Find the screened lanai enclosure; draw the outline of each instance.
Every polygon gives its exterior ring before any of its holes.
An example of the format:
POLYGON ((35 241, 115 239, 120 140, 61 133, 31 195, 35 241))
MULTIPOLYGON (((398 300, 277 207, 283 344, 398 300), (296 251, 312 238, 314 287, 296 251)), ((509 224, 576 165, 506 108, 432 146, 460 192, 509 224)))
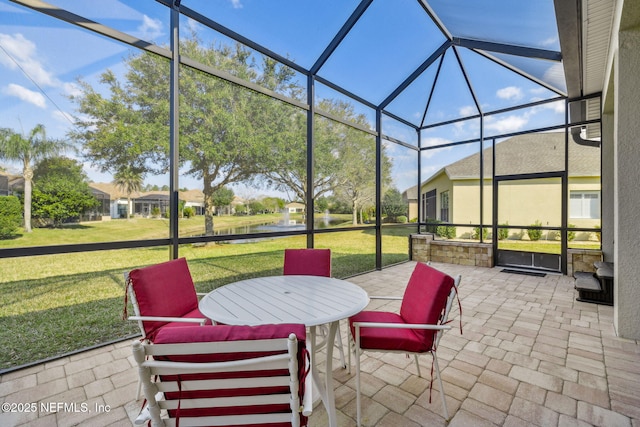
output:
POLYGON ((246 277, 280 274, 284 247, 332 248, 334 277, 348 277, 411 259, 411 235, 426 234, 451 244, 476 244, 489 246, 494 264, 566 274, 569 250, 600 250, 601 204, 600 92, 570 98, 554 2, 443 0, 282 1, 234 0, 133 1, 1 0, 0 9, 0 61, 3 84, 1 129, 38 148, 21 157, 0 152, 0 194, 15 195, 23 207, 31 197, 31 233, 19 228, 0 241, 2 304, 0 367, 6 369, 131 335, 136 327, 121 320, 125 270, 186 256, 200 292, 246 277), (87 195, 87 201, 73 212, 61 190, 87 195))

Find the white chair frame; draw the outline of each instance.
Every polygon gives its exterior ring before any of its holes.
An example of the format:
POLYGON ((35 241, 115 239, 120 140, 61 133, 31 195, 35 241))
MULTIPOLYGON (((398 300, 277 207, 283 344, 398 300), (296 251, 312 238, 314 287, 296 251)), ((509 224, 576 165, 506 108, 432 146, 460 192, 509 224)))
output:
MULTIPOLYGON (((174 317, 152 316, 142 316, 139 307, 133 286, 128 286, 129 299, 131 302, 135 315, 126 318, 131 321, 137 321, 143 338, 146 339, 146 334, 144 328, 143 321, 179 322, 197 324, 204 326, 208 319, 204 318, 188 318, 174 317)), ((125 271, 124 275, 125 287, 127 287, 129 277, 129 273, 125 271)), ((206 295, 205 293, 195 293, 199 297, 206 295)))
POLYGON ((295 333, 286 338, 216 342, 203 342, 172 344, 156 344, 134 341, 132 345, 134 358, 138 366, 139 377, 142 382, 147 405, 136 422, 141 424, 150 419, 152 427, 175 426, 178 422, 182 426, 216 426, 288 422, 294 427, 300 427, 300 415, 309 416, 312 412, 313 399, 312 392, 313 383, 309 367, 305 367, 307 374, 304 383, 305 388, 303 402, 299 401, 298 356, 298 343, 295 333), (180 417, 179 421, 161 417, 161 410, 177 409, 179 404, 182 409, 280 404, 289 404, 291 413, 227 415, 200 417, 180 417), (252 387, 284 386, 289 385, 289 392, 285 394, 202 398, 164 401, 163 392, 171 392, 208 389, 228 389, 252 387), (150 378, 168 375, 246 371, 261 371, 271 369, 287 369, 289 374, 284 376, 187 381, 160 381, 152 382, 150 378), (153 360, 154 356, 233 353, 240 352, 266 352, 283 350, 287 353, 257 357, 238 361, 199 363, 161 361, 153 360))
MULTIPOLYGON (((139 307, 133 286, 128 286, 129 278, 129 273, 125 271, 124 275, 125 289, 128 288, 129 299, 131 302, 135 315, 126 317, 129 321, 137 321, 143 340, 147 340, 146 332, 145 331, 143 321, 179 322, 184 323, 199 324, 200 326, 204 326, 208 319, 204 318, 192 318, 170 317, 144 316, 141 315, 139 307)), ((140 381, 138 381, 136 393, 136 399, 140 397, 142 385, 140 381)), ((206 295, 205 293, 195 293, 199 297, 206 295)))
MULTIPOLYGON (((434 340, 433 348, 436 349, 445 330, 451 329, 451 326, 446 324, 461 278, 460 274, 454 278, 454 285, 448 297, 444 311, 437 325, 425 324, 406 324, 390 323, 368 322, 353 322, 355 334, 351 342, 353 350, 355 354, 356 370, 356 393, 357 415, 357 426, 361 426, 361 398, 360 375, 360 357, 363 351, 377 352, 413 354, 417 369, 418 375, 422 378, 418 357, 420 354, 430 353, 433 358, 433 366, 437 377, 445 420, 448 421, 449 417, 438 361, 435 349, 424 353, 418 353, 403 351, 399 351, 368 349, 360 349, 360 329, 368 327, 397 329, 435 330, 438 331, 434 340)), ((402 297, 384 296, 371 296, 370 299, 396 300, 402 300, 402 297)), ((349 352, 349 370, 351 366, 351 352, 349 352)))

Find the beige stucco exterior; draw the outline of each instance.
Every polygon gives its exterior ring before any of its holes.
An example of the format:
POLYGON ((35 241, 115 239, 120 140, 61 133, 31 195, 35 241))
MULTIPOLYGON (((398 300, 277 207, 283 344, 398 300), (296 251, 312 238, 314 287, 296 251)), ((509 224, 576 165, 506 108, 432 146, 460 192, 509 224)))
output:
MULTIPOLYGON (((444 167, 423 183, 420 190, 420 196, 423 203, 423 220, 425 220, 424 196, 435 189, 436 220, 456 224, 456 238, 472 238, 475 226, 464 227, 463 224, 483 224, 490 226, 493 221, 493 189, 490 170, 484 165, 484 177, 482 219, 480 215, 480 201, 479 156, 472 155, 444 167), (442 195, 445 191, 449 193, 449 212, 448 219, 442 217, 442 195)), ((511 229, 510 238, 527 238, 523 232, 528 226, 538 222, 545 227, 562 227, 562 182, 558 172, 555 176, 542 178, 498 180, 498 225, 522 226, 522 229, 511 229)), ((574 144, 569 147, 570 158, 575 164, 568 174, 568 206, 567 225, 579 228, 592 228, 601 226, 600 197, 599 150, 585 149, 574 144), (583 197, 595 197, 581 202, 570 198, 577 193, 583 197), (578 211, 586 204, 589 211, 583 212, 578 211), (574 209, 572 202, 576 203, 578 208, 574 209)), ((499 149, 504 154, 505 164, 502 169, 508 170, 512 178, 524 173, 560 171, 565 165, 562 157, 545 156, 546 149, 564 139, 564 134, 542 134, 514 138, 498 145, 499 149), (525 154, 517 153, 516 149, 525 145, 531 149, 525 154)), ((575 235, 576 240, 596 239, 595 233, 579 232, 575 235)))
MULTIPOLYGON (((499 187, 498 224, 523 225, 530 225, 540 220, 542 226, 561 227, 561 207, 562 199, 560 178, 547 178, 545 179, 532 179, 524 181, 501 181, 499 187)), ((443 172, 421 186, 421 195, 436 188, 437 218, 440 221, 440 193, 446 191, 450 192, 449 222, 456 224, 480 224, 480 192, 479 179, 450 181, 447 174, 443 172)), ((569 177, 569 191, 600 191, 599 177, 569 177)), ((490 179, 486 179, 483 191, 483 224, 492 224, 493 191, 490 179)), ((593 228, 601 225, 601 218, 576 218, 571 216, 571 209, 569 209, 568 223, 578 228, 593 228)), ((470 238, 474 228, 457 226, 457 237, 470 238)), ((596 238, 592 233, 583 232, 576 235, 576 240, 586 240, 596 238)))

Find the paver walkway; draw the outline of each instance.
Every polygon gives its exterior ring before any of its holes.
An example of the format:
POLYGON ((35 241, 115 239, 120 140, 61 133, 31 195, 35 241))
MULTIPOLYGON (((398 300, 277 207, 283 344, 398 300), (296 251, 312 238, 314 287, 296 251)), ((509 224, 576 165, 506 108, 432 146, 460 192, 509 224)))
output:
MULTIPOLYGON (((477 268, 445 264, 432 265, 452 275, 462 274, 461 291, 463 335, 455 328, 447 332, 441 340, 438 352, 451 420, 449 426, 640 426, 640 343, 615 337, 612 320, 613 307, 576 302, 572 278, 558 275, 540 277, 503 273, 497 268, 477 268)), ((135 400, 137 379, 128 341, 8 374, 0 377, 0 402, 22 412, 0 412, 0 426, 131 426, 142 402, 135 400)), ((436 381, 429 404, 430 356, 421 357, 421 370, 425 378, 418 377, 413 360, 399 354, 389 355, 367 353, 363 359, 363 425, 384 427, 445 426, 436 381)), ((401 295, 415 264, 411 262, 349 279, 363 287, 372 295, 401 295)), ((338 367, 334 374, 339 426, 355 426, 355 376, 338 367)), ((326 426, 326 414, 322 405, 317 405, 310 420, 310 427, 326 426)), ((370 309, 396 309, 399 302, 383 305, 380 300, 371 302, 370 309)), ((452 313, 456 327, 460 314, 456 306, 452 313)), ((345 323, 342 337, 348 337, 345 323)))

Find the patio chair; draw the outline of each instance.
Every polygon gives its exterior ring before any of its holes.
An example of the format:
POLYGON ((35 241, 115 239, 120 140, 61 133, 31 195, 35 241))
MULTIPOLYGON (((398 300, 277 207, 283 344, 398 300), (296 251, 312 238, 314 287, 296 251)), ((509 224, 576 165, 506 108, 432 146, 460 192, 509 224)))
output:
MULTIPOLYGON (((316 276, 331 277, 331 249, 285 249, 284 254, 284 260, 283 275, 309 275, 316 276)), ((336 332, 335 345, 339 352, 340 358, 343 368, 346 368, 343 345, 340 329, 339 327, 336 332)), ((321 332, 325 339, 328 335, 328 327, 323 325, 321 332)), ((322 343, 319 346, 326 344, 322 343)))
POLYGON ((432 373, 435 368, 441 397, 445 421, 449 419, 436 351, 438 343, 444 330, 451 329, 447 319, 453 300, 457 295, 457 287, 462 277, 458 275, 455 279, 423 263, 417 263, 411 276, 403 297, 370 297, 373 298, 402 300, 400 313, 377 311, 364 311, 348 319, 353 340, 356 363, 357 422, 360 427, 361 417, 360 357, 362 351, 413 353, 419 377, 421 374, 417 356, 424 353, 432 353, 432 373))
POLYGON ((132 320, 137 321, 144 339, 153 341, 158 331, 165 327, 184 326, 196 324, 203 325, 212 323, 198 309, 198 296, 185 258, 180 258, 174 260, 133 270, 125 274, 125 304, 123 317, 132 320), (127 296, 131 301, 135 315, 127 317, 127 296))
POLYGON ((191 426, 238 426, 242 425, 279 427, 286 426, 304 426, 312 410, 312 383, 309 360, 305 344, 305 326, 296 324, 240 326, 221 325, 214 328, 189 327, 160 329, 154 343, 133 341, 133 354, 147 402, 135 424, 141 424, 150 419, 152 426, 176 425, 191 426))

